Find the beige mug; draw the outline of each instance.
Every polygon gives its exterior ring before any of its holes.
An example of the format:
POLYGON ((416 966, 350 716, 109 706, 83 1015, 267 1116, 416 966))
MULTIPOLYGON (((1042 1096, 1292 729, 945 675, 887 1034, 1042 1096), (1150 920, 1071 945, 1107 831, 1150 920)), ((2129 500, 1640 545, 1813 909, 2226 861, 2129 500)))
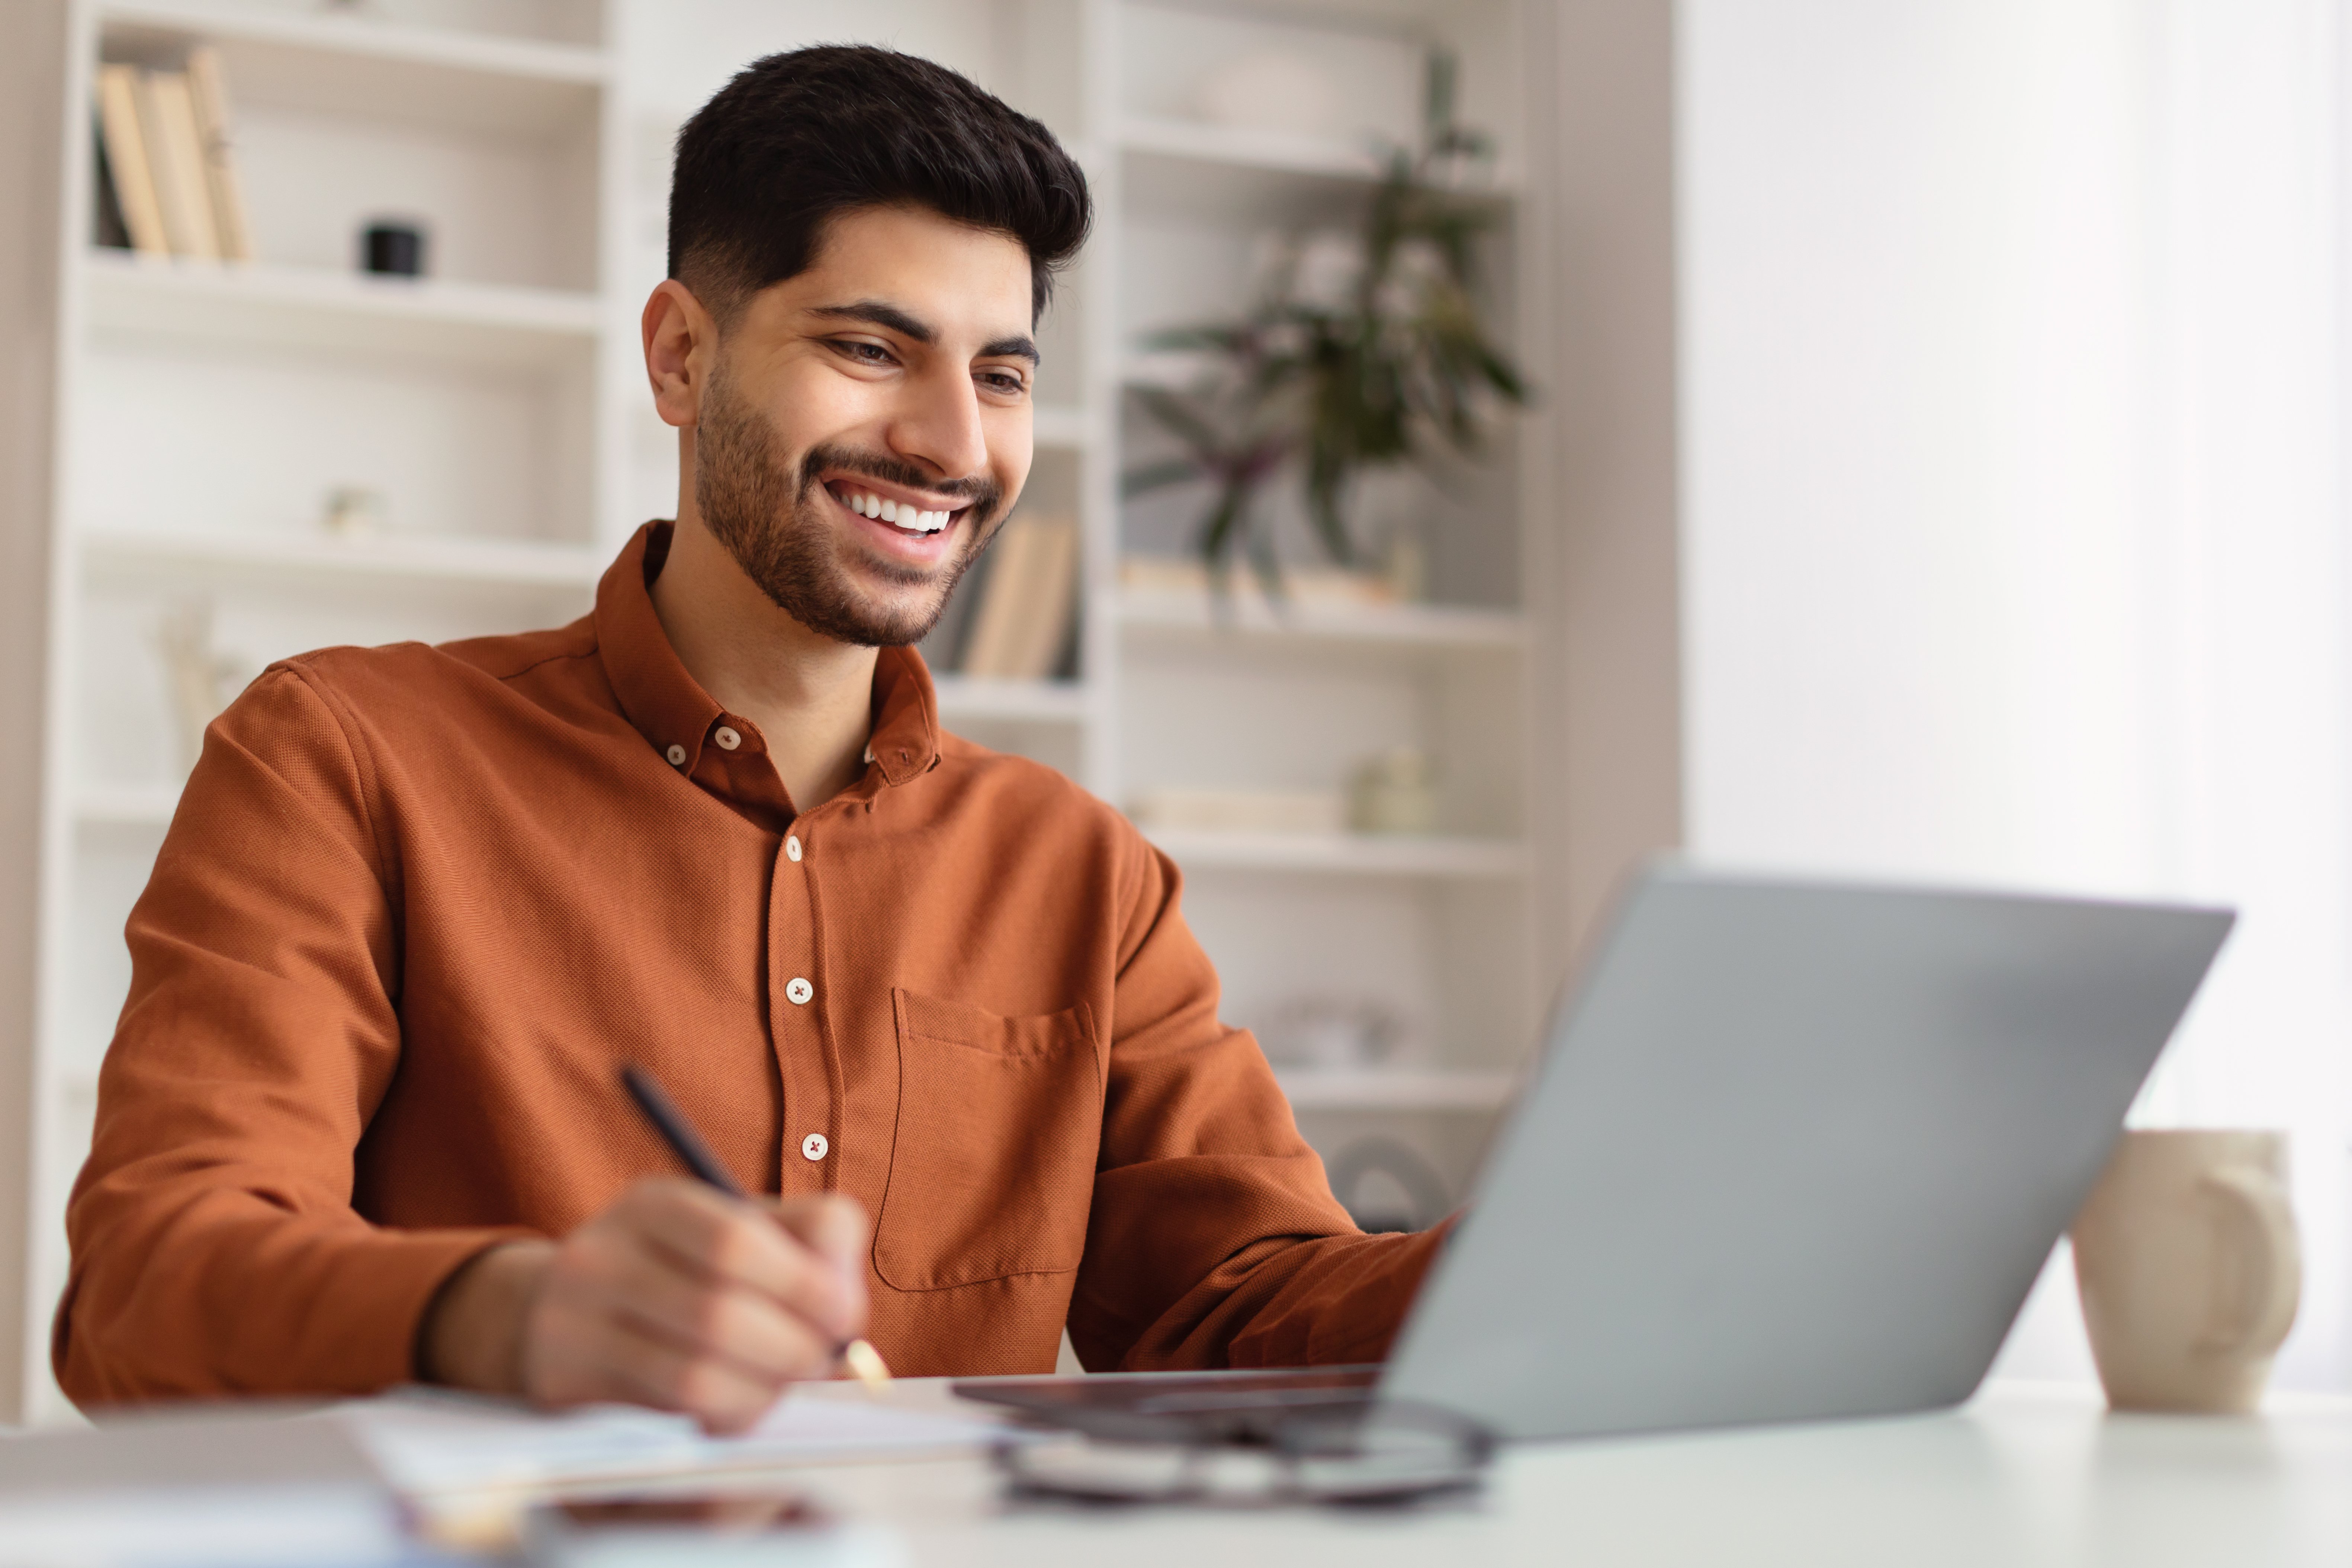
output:
POLYGON ((2092 1350, 2110 1403, 2116 1409, 2243 1413, 2257 1407, 2276 1352, 2294 1320, 2301 1289, 2301 1252, 2288 1194, 2287 1137, 2274 1131, 2127 1131, 2073 1226, 2074 1265, 2092 1350))

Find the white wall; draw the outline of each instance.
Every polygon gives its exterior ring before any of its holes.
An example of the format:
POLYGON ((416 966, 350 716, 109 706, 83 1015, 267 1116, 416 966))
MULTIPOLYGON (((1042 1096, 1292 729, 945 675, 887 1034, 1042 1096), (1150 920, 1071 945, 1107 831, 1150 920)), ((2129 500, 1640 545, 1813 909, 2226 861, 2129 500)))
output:
MULTIPOLYGON (((2312 1386, 2352 1384, 2347 1327, 2347 1040, 2352 1040, 2352 784, 2347 774, 2348 597, 2339 475, 2338 40, 2335 0, 1687 0, 1679 12, 1685 647, 1688 843, 1707 859, 2235 902, 2243 921, 2138 1116, 2142 1121, 2293 1126, 2311 1275, 2281 1380, 2312 1386)), ((2011 1372, 2088 1375, 2071 1280, 2056 1269, 2009 1352, 2011 1372)))

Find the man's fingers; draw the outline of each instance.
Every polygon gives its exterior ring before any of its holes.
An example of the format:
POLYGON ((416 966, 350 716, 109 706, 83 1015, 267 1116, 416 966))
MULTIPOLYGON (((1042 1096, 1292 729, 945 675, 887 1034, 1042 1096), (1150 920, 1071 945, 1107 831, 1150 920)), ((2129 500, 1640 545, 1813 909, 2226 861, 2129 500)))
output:
POLYGON ((871 1230, 866 1210, 856 1200, 842 1194, 824 1194, 781 1200, 772 1209, 778 1226, 832 1263, 849 1279, 862 1286, 865 1276, 865 1253, 871 1230))
MULTIPOLYGON (((627 1232, 653 1254, 694 1279, 742 1288, 768 1297, 839 1342, 862 1331, 865 1312, 862 1263, 845 1269, 836 1257, 812 1247, 770 1211, 739 1202, 694 1184, 663 1181, 639 1184, 623 1202, 630 1210, 627 1232)), ((863 1211, 846 1199, 793 1200, 795 1210, 811 1204, 847 1204, 849 1230, 837 1218, 823 1222, 829 1244, 837 1247, 863 1231, 863 1211)))
POLYGON ((628 1321, 609 1318, 597 1359, 615 1384, 609 1396, 693 1415, 706 1429, 717 1433, 739 1433, 757 1422, 782 1394, 784 1380, 772 1381, 751 1374, 738 1363, 718 1354, 690 1352, 644 1332, 628 1321))
POLYGON ((812 1323, 762 1294, 738 1286, 692 1279, 665 1268, 650 1265, 609 1299, 606 1309, 650 1335, 690 1354, 716 1354, 741 1364, 749 1373, 774 1383, 826 1375, 832 1363, 834 1342, 828 1328, 812 1323))
POLYGON ((865 1331, 866 1219, 859 1205, 836 1195, 795 1199, 769 1208, 734 1200, 694 1184, 660 1178, 641 1183, 553 1250, 524 1311, 520 1381, 532 1397, 551 1405, 618 1398, 688 1412, 715 1432, 739 1430, 757 1420, 792 1380, 828 1375, 841 1342, 865 1331))

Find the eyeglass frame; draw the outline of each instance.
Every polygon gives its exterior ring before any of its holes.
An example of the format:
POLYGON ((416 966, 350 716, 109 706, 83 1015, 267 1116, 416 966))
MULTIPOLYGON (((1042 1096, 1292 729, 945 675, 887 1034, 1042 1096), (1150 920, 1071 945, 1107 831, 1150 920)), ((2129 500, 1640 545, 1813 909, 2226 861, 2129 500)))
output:
POLYGON ((1245 1435, 1203 1430, 1183 1436, 1088 1429, 1082 1422, 1061 1422, 1062 1429, 1094 1449, 1160 1449, 1172 1454, 1179 1468, 1174 1483, 1159 1486, 1122 1485, 1108 1479, 1097 1484, 1044 1475, 1034 1463, 1034 1443, 1005 1442, 992 1446, 991 1459, 1013 1496, 1023 1499, 1116 1504, 1181 1503, 1249 1507, 1312 1503, 1367 1505, 1404 1503, 1481 1488, 1498 1439, 1490 1428, 1454 1412, 1419 1402, 1382 1401, 1358 1408, 1352 1420, 1305 1413, 1254 1424, 1245 1435), (1369 1432, 1402 1428, 1440 1437, 1452 1447, 1451 1463, 1411 1475, 1379 1475, 1375 1469, 1318 1484, 1300 1479, 1302 1468, 1319 1460, 1377 1459, 1363 1453, 1360 1439, 1369 1432), (1253 1495, 1221 1493, 1209 1484, 1211 1461, 1219 1455, 1263 1454, 1276 1469, 1277 1482, 1253 1495), (1358 1439, 1344 1447, 1330 1443, 1335 1436, 1358 1439))

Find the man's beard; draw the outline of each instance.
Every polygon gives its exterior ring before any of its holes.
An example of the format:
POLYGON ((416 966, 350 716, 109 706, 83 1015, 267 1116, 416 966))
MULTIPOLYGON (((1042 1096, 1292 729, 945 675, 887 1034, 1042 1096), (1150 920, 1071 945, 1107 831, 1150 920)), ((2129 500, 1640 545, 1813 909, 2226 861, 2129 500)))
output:
POLYGON ((940 482, 906 462, 881 454, 820 444, 804 454, 796 472, 780 457, 773 431, 757 410, 738 396, 722 372, 710 382, 698 419, 695 463, 696 500, 705 524, 773 604, 814 632, 845 644, 867 647, 905 646, 919 642, 940 619, 952 589, 986 544, 1003 488, 988 477, 940 482), (846 549, 827 510, 836 504, 818 479, 828 468, 968 500, 961 551, 928 571, 882 557, 867 557, 865 568, 887 583, 932 590, 908 606, 874 602, 862 593, 842 558, 846 549))

